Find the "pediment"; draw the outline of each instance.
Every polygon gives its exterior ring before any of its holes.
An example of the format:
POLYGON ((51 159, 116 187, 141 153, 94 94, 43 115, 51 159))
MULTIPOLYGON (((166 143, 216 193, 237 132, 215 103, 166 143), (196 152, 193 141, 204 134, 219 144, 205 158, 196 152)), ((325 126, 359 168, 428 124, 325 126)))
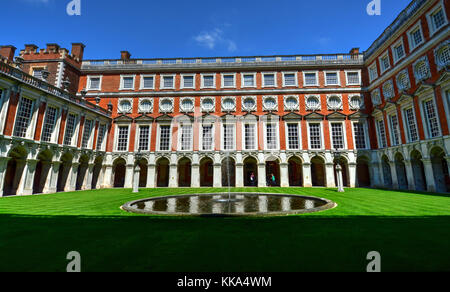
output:
POLYGON ((219 117, 208 113, 196 118, 196 120, 202 123, 214 123, 219 120, 220 117, 219 117))
POLYGON ((169 114, 164 114, 164 115, 157 117, 156 120, 158 122, 168 122, 166 121, 171 122, 173 119, 173 117, 168 115, 169 114))
POLYGON ((278 121, 280 120, 280 116, 272 114, 273 113, 268 113, 266 114, 265 114, 259 117, 261 121, 278 121))
POLYGON ((427 91, 433 90, 433 85, 432 85, 428 83, 421 82, 418 87, 415 91, 413 95, 416 96, 421 94, 427 91))
POLYGON ((283 120, 300 120, 304 117, 302 115, 295 113, 292 112, 287 114, 282 117, 283 120))
POLYGON ((153 122, 154 120, 154 118, 147 115, 148 114, 144 114, 136 118, 135 119, 136 122, 153 122))
POLYGON ((114 122, 119 123, 131 123, 133 120, 134 119, 126 115, 121 115, 119 116, 115 118, 114 117, 114 122))
POLYGON ((305 119, 313 119, 320 120, 318 119, 322 120, 324 119, 324 115, 321 114, 316 112, 311 112, 313 113, 310 113, 306 115, 305 114, 305 119))
POLYGON ((363 113, 359 111, 357 112, 356 112, 348 116, 350 120, 356 120, 367 119, 368 117, 368 115, 363 113))
POLYGON ((232 114, 228 113, 220 117, 222 120, 233 121, 231 120, 236 120, 238 117, 232 114))
POLYGON ((447 66, 445 69, 441 70, 441 76, 439 78, 436 82, 437 85, 441 85, 442 84, 450 81, 450 74, 449 69, 447 66))
POLYGON ((190 115, 180 115, 173 118, 179 123, 193 123, 194 121, 194 117, 190 115))
POLYGON ((333 112, 332 114, 328 115, 327 114, 327 119, 330 120, 345 120, 347 117, 348 116, 344 114, 339 112, 333 112))
POLYGON ((413 100, 413 95, 405 94, 407 93, 402 93, 398 100, 396 101, 399 103, 405 103, 413 100))

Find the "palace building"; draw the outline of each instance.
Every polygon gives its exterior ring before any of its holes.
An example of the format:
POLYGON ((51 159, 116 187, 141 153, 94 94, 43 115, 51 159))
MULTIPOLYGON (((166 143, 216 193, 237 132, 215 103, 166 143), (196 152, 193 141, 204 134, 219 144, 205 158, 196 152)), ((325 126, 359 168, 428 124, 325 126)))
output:
POLYGON ((128 51, 123 51, 119 60, 83 60, 85 45, 74 43, 70 52, 54 43, 40 50, 34 45, 28 45, 16 56, 16 47, 0 46, 0 196, 23 195, 118 187, 131 188, 137 178, 141 187, 208 187, 246 186, 265 187, 273 174, 276 179, 271 185, 286 187, 336 187, 336 165, 342 166, 344 185, 348 187, 372 187, 439 192, 450 192, 450 81, 449 0, 414 0, 364 53, 354 48, 347 54, 163 59, 133 59, 128 51), (138 167, 139 175, 133 175, 138 167))

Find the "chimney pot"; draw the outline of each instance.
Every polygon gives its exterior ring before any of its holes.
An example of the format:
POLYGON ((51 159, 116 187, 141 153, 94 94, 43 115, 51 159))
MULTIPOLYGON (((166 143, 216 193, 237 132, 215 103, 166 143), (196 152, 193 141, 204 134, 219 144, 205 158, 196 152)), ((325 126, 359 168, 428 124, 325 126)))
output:
POLYGON ((121 59, 124 60, 130 60, 131 56, 131 54, 127 51, 121 51, 121 59))

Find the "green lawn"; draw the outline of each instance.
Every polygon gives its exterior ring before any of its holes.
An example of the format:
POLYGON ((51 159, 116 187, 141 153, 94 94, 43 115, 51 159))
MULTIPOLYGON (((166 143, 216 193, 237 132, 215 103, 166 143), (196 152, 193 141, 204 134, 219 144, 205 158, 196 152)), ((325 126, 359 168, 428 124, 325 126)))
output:
POLYGON ((197 218, 144 216, 126 213, 118 208, 124 203, 136 199, 173 194, 224 192, 226 189, 161 189, 143 190, 137 195, 126 189, 102 190, 23 197, 0 198, 0 271, 65 271, 67 263, 66 254, 73 250, 81 253, 83 271, 253 271, 365 271, 367 263, 366 256, 369 251, 380 251, 382 271, 450 271, 450 196, 446 195, 363 189, 349 189, 344 193, 337 193, 335 189, 275 188, 271 189, 232 189, 237 191, 283 193, 309 195, 331 199, 340 205, 335 209, 313 214, 268 218, 197 218))

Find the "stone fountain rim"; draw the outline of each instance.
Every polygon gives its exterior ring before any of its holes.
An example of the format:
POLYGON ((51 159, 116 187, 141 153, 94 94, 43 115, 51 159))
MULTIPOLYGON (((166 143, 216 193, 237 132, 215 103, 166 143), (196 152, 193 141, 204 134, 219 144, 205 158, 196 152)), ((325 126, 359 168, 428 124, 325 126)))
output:
POLYGON ((140 210, 132 207, 132 205, 144 202, 175 198, 187 198, 195 196, 211 196, 228 195, 228 193, 199 193, 176 195, 152 197, 150 198, 140 199, 128 202, 121 206, 121 209, 127 212, 136 214, 147 215, 160 215, 174 217, 269 217, 295 215, 313 213, 329 210, 336 208, 339 205, 333 201, 324 198, 311 196, 276 193, 254 192, 236 192, 230 194, 235 195, 241 195, 269 196, 292 197, 323 201, 327 203, 320 207, 304 210, 299 210, 288 212, 268 212, 260 213, 262 212, 246 213, 224 214, 206 214, 178 213, 173 213, 154 211, 150 211, 140 210))

